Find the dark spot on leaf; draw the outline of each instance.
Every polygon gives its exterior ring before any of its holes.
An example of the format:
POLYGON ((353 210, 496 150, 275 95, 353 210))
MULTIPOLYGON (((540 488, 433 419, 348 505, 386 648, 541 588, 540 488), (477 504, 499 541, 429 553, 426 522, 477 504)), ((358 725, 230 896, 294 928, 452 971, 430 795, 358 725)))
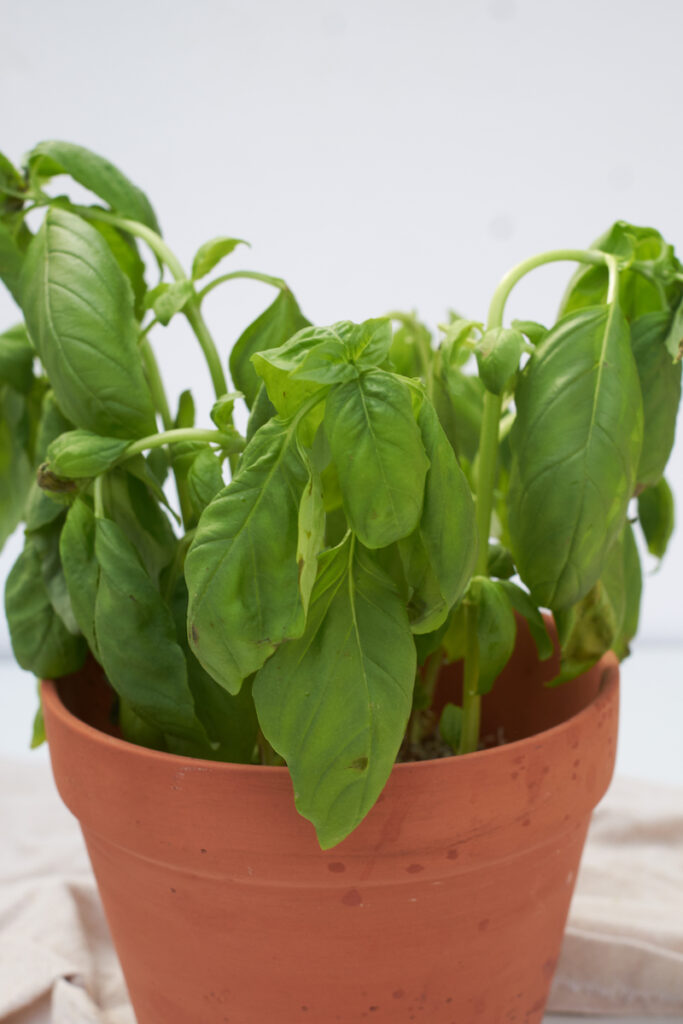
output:
POLYGON ((362 904, 362 899, 361 895, 357 889, 350 889, 342 896, 342 903, 348 906, 358 906, 362 904))
POLYGON ((363 756, 356 759, 350 763, 349 768, 356 771, 362 772, 366 770, 368 766, 369 760, 367 756, 363 756))
POLYGON ((346 866, 341 862, 332 862, 328 864, 328 870, 333 873, 341 873, 346 871, 346 866))
POLYGON ((197 644, 199 640, 199 636, 197 628, 195 624, 192 624, 191 629, 192 638, 194 643, 197 644))

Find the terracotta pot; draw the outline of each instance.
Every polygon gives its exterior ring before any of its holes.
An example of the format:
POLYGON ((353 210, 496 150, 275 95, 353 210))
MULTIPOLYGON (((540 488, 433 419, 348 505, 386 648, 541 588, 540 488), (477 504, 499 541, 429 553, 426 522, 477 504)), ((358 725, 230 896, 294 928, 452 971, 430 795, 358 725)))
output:
MULTIPOLYGON (((574 684, 553 691, 541 687, 555 666, 539 665, 527 631, 521 628, 516 656, 485 703, 485 730, 504 730, 509 744, 462 757, 395 766, 381 799, 355 833, 335 849, 321 853, 311 825, 295 813, 287 769, 202 762, 135 747, 85 722, 107 723, 102 687, 73 678, 43 685, 45 717, 54 773, 62 798, 80 821, 139 1024, 354 1024, 361 1021, 443 1024, 541 1022, 589 821, 612 776, 617 733, 618 665, 610 655, 574 684)), ((457 671, 441 681, 440 700, 457 684, 457 671)))

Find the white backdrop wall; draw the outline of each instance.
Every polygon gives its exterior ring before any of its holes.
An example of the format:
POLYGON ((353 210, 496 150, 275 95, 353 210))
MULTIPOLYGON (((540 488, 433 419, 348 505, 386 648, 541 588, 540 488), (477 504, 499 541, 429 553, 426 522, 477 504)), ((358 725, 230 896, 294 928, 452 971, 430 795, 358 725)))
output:
MULTIPOLYGON (((580 0, 561 4, 547 0, 290 0, 197 0, 191 5, 129 0, 101 6, 89 0, 29 0, 11 5, 5 0, 0 71, 1 148, 14 160, 43 137, 76 141, 108 156, 151 195, 168 241, 187 264, 199 243, 221 232, 249 239, 254 247, 232 256, 233 266, 258 269, 287 278, 309 318, 321 323, 379 315, 391 308, 415 308, 434 326, 450 307, 483 319, 492 289, 507 267, 542 249, 586 245, 617 217, 657 226, 683 253, 683 205, 681 201, 680 58, 683 6, 669 0, 580 0)), ((683 570, 683 529, 663 569, 647 580, 641 642, 682 640, 677 580, 683 570)), ((205 310, 225 354, 242 329, 273 297, 264 285, 240 283, 212 295, 205 310)), ((208 379, 193 338, 175 326, 155 337, 168 389, 174 396, 192 381, 198 400, 210 403, 208 379)), ((539 271, 516 291, 508 314, 550 322, 570 268, 556 266, 539 271)), ((678 443, 668 475, 683 509, 683 446, 678 443)), ((0 559, 3 580, 21 543, 15 535, 0 559)), ((0 296, 0 325, 17 320, 12 301, 0 296)), ((8 649, 6 630, 0 634, 0 651, 8 649)))

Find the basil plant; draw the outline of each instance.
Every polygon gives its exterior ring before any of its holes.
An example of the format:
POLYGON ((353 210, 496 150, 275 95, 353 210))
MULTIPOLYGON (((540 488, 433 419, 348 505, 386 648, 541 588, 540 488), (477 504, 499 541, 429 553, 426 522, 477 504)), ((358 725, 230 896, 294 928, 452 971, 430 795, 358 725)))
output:
POLYGON ((199 247, 188 273, 167 245, 147 197, 108 161, 76 145, 51 140, 34 147, 19 170, 0 155, 0 274, 24 317, 0 336, 0 531, 2 543, 23 521, 25 544, 6 582, 6 612, 18 664, 42 678, 77 672, 89 657, 99 662, 115 694, 120 733, 132 742, 190 757, 289 767, 298 811, 313 823, 323 849, 342 841, 373 807, 398 756, 409 759, 425 747, 464 755, 479 746, 480 704, 513 653, 518 620, 527 620, 542 660, 554 652, 541 608, 554 615, 561 651, 560 684, 584 672, 610 648, 625 657, 638 622, 642 572, 632 524, 638 519, 648 550, 661 559, 673 526, 673 501, 663 474, 672 447, 681 387, 683 268, 659 232, 618 222, 588 250, 557 250, 527 260, 509 272, 494 293, 486 323, 450 317, 437 342, 413 314, 395 312, 360 324, 310 325, 284 281, 252 271, 217 271, 241 240, 220 236, 199 247), (185 319, 207 363, 216 398, 198 424, 190 390, 172 405, 166 395, 152 342, 175 317, 185 319), (275 289, 275 300, 236 340, 225 368, 204 317, 205 302, 216 287, 239 278, 254 278, 275 289), (554 326, 504 321, 505 299, 518 280, 538 266, 559 259, 577 264, 554 326), (429 708, 441 665, 464 657, 463 706, 447 705, 438 721, 429 708), (85 186, 95 201, 83 206, 53 187, 85 186), (244 437, 233 423, 234 402, 245 401, 250 413, 244 437))

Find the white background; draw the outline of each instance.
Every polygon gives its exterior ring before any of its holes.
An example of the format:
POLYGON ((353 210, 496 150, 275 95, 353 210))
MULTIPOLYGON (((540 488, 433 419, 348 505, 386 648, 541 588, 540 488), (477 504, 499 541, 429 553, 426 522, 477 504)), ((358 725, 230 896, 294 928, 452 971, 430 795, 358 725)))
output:
MULTIPOLYGON (((78 0, 26 0, 5 10, 0 78, 1 148, 15 161, 38 140, 53 137, 78 142, 109 157, 150 194, 168 241, 187 265, 200 242, 222 232, 249 239, 254 247, 234 254, 231 267, 252 267, 287 278, 308 317, 321 323, 379 315, 391 308, 416 308, 427 322, 436 325, 450 307, 482 319, 495 284, 509 266, 544 248, 586 245, 617 218, 655 225, 683 252, 680 44, 683 7, 671 0, 579 0, 561 4, 545 0, 344 0, 248 0, 175 4, 125 0, 106 6, 78 0)), ((634 713, 652 711, 655 655, 675 705, 661 717, 669 722, 682 713, 680 601, 677 583, 683 569, 683 535, 680 531, 664 567, 647 581, 641 635, 628 678, 641 677, 642 697, 634 692, 634 713)), ((208 299, 205 310, 223 353, 274 294, 266 286, 249 282, 231 284, 208 299)), ((153 337, 171 395, 192 383, 206 413, 210 398, 207 375, 192 336, 174 327, 153 337)), ((508 314, 550 322, 571 267, 542 269, 519 287, 508 314)), ((0 677, 4 727, 0 751, 23 746, 29 683, 7 669, 0 677)), ((679 442, 668 475, 683 507, 683 448, 679 442)), ((0 578, 4 578, 21 542, 15 536, 0 559, 0 578)), ((16 320, 12 301, 0 297, 0 325, 16 320)), ((9 651, 5 632, 0 635, 0 651, 9 651)))

